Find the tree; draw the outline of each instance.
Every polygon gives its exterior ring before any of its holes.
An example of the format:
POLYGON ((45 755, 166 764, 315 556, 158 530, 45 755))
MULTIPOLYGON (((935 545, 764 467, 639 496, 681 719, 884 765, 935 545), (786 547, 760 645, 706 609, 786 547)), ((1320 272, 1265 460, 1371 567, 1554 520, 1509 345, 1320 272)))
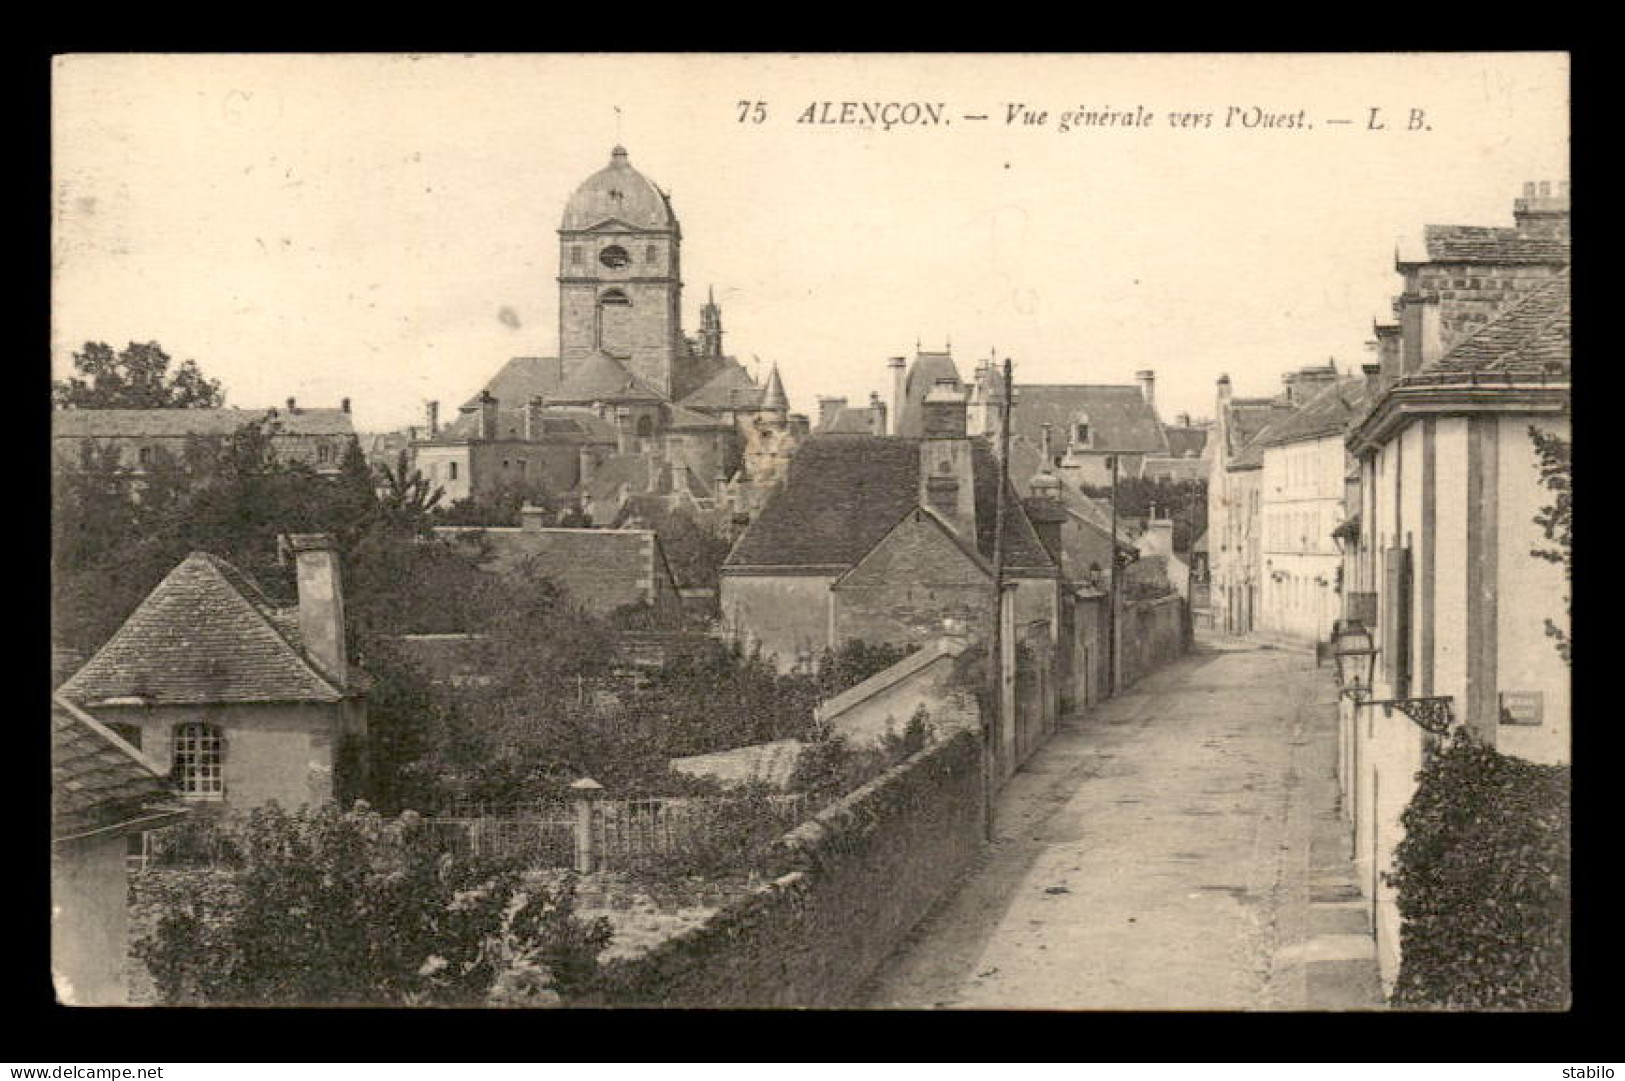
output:
POLYGON ((206 378, 194 360, 184 360, 174 372, 170 372, 171 358, 157 342, 132 343, 117 353, 106 343, 87 342, 81 351, 73 355, 73 366, 78 375, 52 384, 53 405, 57 408, 107 409, 218 408, 224 404, 224 393, 220 382, 206 378))
MULTIPOLYGON (((1204 479, 1174 481, 1164 477, 1150 478, 1123 477, 1119 480, 1116 497, 1118 515, 1127 518, 1150 518, 1154 509, 1158 516, 1173 520, 1173 544, 1176 551, 1187 552, 1206 528, 1207 518, 1207 485, 1204 479)), ((1109 500, 1112 495, 1110 486, 1084 486, 1084 492, 1094 498, 1109 500)))
POLYGON ((523 884, 516 865, 447 853, 428 823, 411 813, 389 821, 361 804, 346 812, 332 805, 290 813, 273 804, 252 811, 234 839, 244 864, 230 890, 176 895, 165 904, 154 934, 136 945, 167 1005, 551 1005, 586 986, 610 937, 609 923, 601 917, 589 924, 574 916, 573 885, 550 890, 523 884))
MULTIPOLYGON (((1566 586, 1572 582, 1572 443, 1554 434, 1545 433, 1531 425, 1529 432, 1535 448, 1541 483, 1553 493, 1553 501, 1538 512, 1534 520, 1553 547, 1532 549, 1531 556, 1560 565, 1563 569, 1566 586)), ((1570 664, 1572 643, 1570 630, 1548 618, 1545 622, 1546 634, 1555 640, 1555 646, 1565 662, 1570 664)), ((1564 598, 1565 624, 1571 615, 1572 594, 1566 590, 1564 598)))
POLYGON ((697 521, 691 515, 680 510, 651 508, 641 515, 645 527, 655 531, 677 582, 681 587, 718 588, 720 569, 731 547, 730 541, 697 521))

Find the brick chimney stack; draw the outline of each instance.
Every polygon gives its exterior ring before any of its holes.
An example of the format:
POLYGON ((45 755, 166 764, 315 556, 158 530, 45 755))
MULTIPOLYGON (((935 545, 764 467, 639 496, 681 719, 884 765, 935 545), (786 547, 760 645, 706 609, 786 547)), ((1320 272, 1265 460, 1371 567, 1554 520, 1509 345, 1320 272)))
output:
POLYGON ((481 393, 478 410, 478 438, 482 440, 495 440, 498 436, 499 400, 487 390, 481 393))
POLYGON ((328 534, 287 534, 279 537, 279 549, 284 562, 291 556, 295 562, 298 598, 298 620, 304 650, 322 671, 344 688, 348 681, 348 667, 345 633, 345 618, 339 557, 333 537, 328 534))
POLYGON ((296 399, 290 396, 290 397, 286 399, 286 410, 291 415, 297 413, 296 399))
POLYGON ((884 436, 888 433, 887 420, 887 408, 877 392, 871 392, 869 410, 870 423, 869 428, 870 434, 878 436, 884 436))
POLYGON ((846 408, 848 399, 844 397, 826 397, 822 396, 817 399, 819 410, 819 430, 826 430, 840 412, 846 408))
POLYGON ((964 394, 953 377, 944 377, 937 380, 925 398, 922 407, 923 425, 923 436, 928 439, 938 438, 963 439, 967 434, 967 402, 964 394))
POLYGON ((438 435, 439 427, 439 409, 440 403, 436 400, 432 400, 427 403, 427 432, 429 438, 434 438, 438 435))
POLYGON ((341 411, 346 414, 351 414, 351 399, 347 397, 341 399, 341 411))
POLYGON ((542 439, 545 433, 544 419, 545 405, 545 400, 543 396, 538 395, 533 397, 527 402, 524 419, 524 439, 534 442, 542 439))

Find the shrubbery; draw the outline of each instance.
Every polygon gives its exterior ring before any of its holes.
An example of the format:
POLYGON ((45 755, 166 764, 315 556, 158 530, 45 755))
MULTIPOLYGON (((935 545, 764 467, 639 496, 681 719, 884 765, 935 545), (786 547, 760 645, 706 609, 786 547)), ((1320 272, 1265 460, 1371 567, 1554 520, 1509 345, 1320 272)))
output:
POLYGON ((1467 1009, 1565 1009, 1570 1002, 1570 768, 1535 764, 1501 754, 1462 731, 1422 770, 1419 787, 1403 818, 1405 837, 1396 852, 1396 872, 1390 879, 1398 891, 1403 961, 1393 995, 1394 1005, 1467 1009))
POLYGON ((389 821, 361 804, 346 812, 332 805, 289 813, 272 804, 250 813, 237 838, 243 864, 231 889, 181 892, 166 900, 154 933, 135 945, 166 1004, 341 1005, 553 1005, 590 980, 611 934, 606 920, 587 923, 573 916, 573 886, 550 892, 522 884, 517 866, 442 853, 426 835, 426 825, 412 813, 389 821))

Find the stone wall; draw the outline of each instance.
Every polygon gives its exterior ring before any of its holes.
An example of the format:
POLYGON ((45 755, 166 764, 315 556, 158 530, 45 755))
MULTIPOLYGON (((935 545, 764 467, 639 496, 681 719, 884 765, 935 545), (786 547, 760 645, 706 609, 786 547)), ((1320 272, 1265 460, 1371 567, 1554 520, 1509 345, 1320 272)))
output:
POLYGON ((961 732, 922 751, 831 806, 779 841, 778 851, 787 872, 719 911, 704 923, 666 941, 639 958, 607 964, 602 971, 596 1003, 610 1006, 717 1007, 836 1007, 849 1004, 854 993, 939 898, 956 883, 978 853, 983 839, 983 784, 980 739, 970 732, 961 732))
POLYGON ((1156 669, 1186 652, 1190 639, 1188 607, 1179 596, 1169 596, 1154 601, 1126 602, 1122 608, 1120 630, 1120 688, 1126 688, 1156 669))

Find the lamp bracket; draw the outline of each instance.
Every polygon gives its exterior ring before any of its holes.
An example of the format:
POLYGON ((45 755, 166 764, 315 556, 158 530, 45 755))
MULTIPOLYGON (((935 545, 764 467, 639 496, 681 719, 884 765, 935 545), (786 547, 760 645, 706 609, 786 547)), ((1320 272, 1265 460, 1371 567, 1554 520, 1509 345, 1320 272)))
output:
POLYGON ((1367 704, 1383 708, 1385 717, 1391 716, 1393 710, 1398 710, 1428 733, 1441 736, 1448 734, 1454 722, 1451 695, 1400 699, 1378 700, 1367 704))

